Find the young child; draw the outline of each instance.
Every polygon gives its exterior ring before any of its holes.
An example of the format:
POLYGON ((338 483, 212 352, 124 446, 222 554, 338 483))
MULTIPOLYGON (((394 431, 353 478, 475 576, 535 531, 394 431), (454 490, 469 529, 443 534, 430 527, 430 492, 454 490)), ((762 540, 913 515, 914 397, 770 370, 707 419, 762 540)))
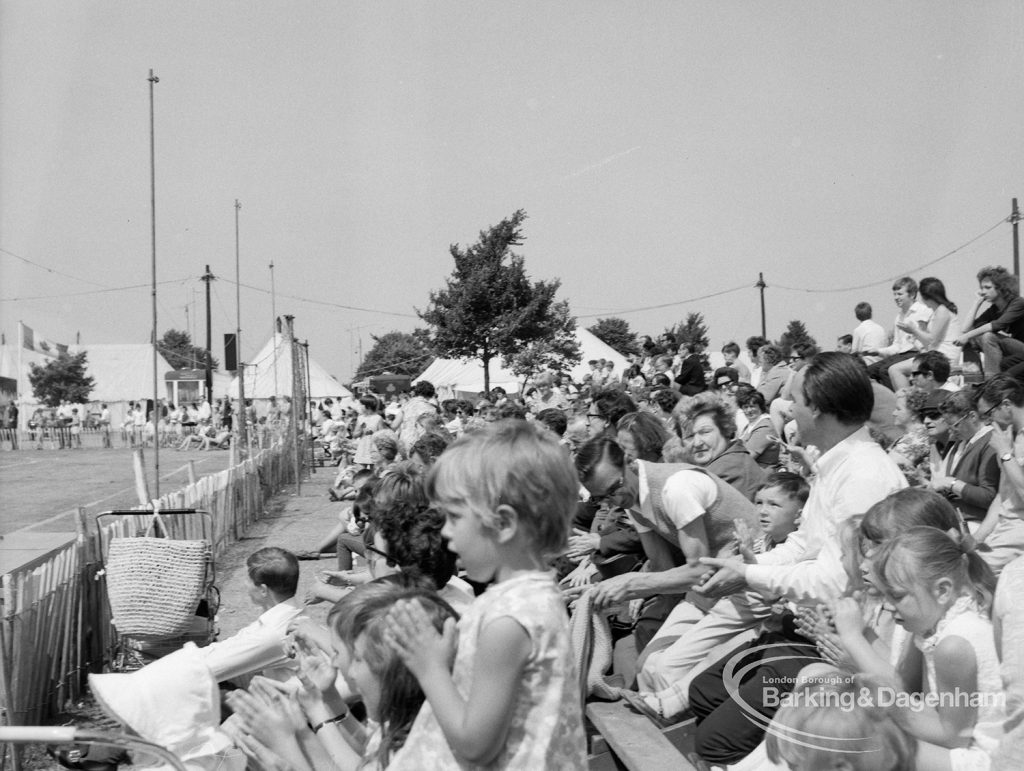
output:
MULTIPOLYGON (((926 699, 912 698, 912 703, 897 702, 899 719, 903 728, 920 742, 916 767, 923 770, 989 768, 991 754, 997 748, 1004 716, 998 660, 988 609, 996 581, 990 569, 974 549, 973 539, 958 532, 945 533, 930 527, 911 528, 885 544, 874 565, 874 575, 895 614, 895 621, 913 635, 915 645, 924 654, 926 699)), ((859 669, 896 684, 898 674, 863 638, 861 608, 854 598, 846 598, 834 604, 833 615, 838 635, 859 669)), ((913 683, 900 690, 917 691, 913 683)))
POLYGON ((800 515, 809 495, 809 486, 806 480, 798 474, 786 471, 777 471, 768 475, 755 494, 754 500, 763 534, 755 541, 744 520, 734 522, 739 550, 745 562, 756 563, 756 554, 766 552, 785 541, 799 526, 800 515))
POLYGON ((897 724, 889 711, 859 698, 863 687, 871 688, 869 681, 861 676, 852 676, 836 668, 819 668, 814 679, 797 686, 775 716, 767 731, 767 754, 770 761, 797 771, 814 771, 818 769, 845 769, 849 771, 902 771, 913 767, 916 744, 897 724))
POLYGON ((428 497, 446 516, 444 534, 471 581, 494 584, 471 605, 459 623, 457 651, 455 622, 448 621, 440 635, 416 605, 399 602, 389 616, 390 642, 421 685, 427 698, 402 749, 393 756, 388 770, 460 767, 582 769, 587 767, 579 689, 569 637, 568 619, 561 593, 547 568, 549 559, 564 550, 579 483, 566 454, 551 433, 522 420, 496 423, 458 439, 438 460, 428 478, 428 497))

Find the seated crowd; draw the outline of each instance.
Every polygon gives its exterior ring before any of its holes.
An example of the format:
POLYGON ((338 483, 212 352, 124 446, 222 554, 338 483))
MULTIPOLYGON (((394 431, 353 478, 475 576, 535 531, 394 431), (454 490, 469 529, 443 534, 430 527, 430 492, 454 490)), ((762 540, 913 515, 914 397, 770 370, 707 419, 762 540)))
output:
MULTIPOLYGON (((520 398, 497 389, 478 398, 438 400, 429 382, 385 403, 372 395, 320 405, 314 434, 340 466, 331 495, 338 503, 338 523, 307 556, 335 553, 338 560, 304 599, 334 602, 325 628, 301 612, 295 596, 296 557, 279 549, 256 554, 249 568, 272 655, 254 654, 245 639, 234 643, 248 671, 265 670, 247 688, 230 691, 218 754, 224 763, 239 749, 253 766, 276 769, 587 768, 589 748, 581 691, 589 690, 587 642, 569 633, 579 617, 604 627, 615 646, 612 669, 601 672, 605 687, 584 696, 616 700, 662 727, 692 719, 694 762, 717 768, 1018 769, 1024 744, 1024 612, 1013 600, 1024 586, 1024 302, 1017 295, 1016 278, 1000 267, 980 271, 978 299, 963 317, 938 278, 899 279, 893 287, 897 316, 889 333, 873 320, 868 303, 854 308, 858 325, 829 352, 802 343, 789 349, 759 337, 723 348, 725 366, 710 371, 700 346, 644 336, 624 373, 596 360, 580 383, 553 371, 535 377, 520 398)), ((229 639, 205 654, 211 682, 237 674, 229 639)))

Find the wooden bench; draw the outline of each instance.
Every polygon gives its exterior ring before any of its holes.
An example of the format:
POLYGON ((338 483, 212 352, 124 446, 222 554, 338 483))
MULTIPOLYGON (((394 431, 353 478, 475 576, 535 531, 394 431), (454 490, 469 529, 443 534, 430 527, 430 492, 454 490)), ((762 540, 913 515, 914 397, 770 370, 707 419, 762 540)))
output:
POLYGON ((661 730, 645 716, 632 711, 624 702, 593 702, 586 706, 586 716, 601 736, 595 738, 589 760, 590 771, 650 771, 654 769, 672 769, 680 771, 702 771, 708 767, 697 758, 694 749, 694 723, 692 719, 661 730))

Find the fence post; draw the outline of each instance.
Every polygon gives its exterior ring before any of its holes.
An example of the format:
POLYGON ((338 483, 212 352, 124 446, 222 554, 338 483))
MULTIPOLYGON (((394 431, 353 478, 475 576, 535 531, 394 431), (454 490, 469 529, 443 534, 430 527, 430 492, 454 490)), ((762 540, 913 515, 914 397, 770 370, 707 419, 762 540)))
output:
POLYGON ((140 505, 147 506, 151 500, 145 472, 143 449, 140 447, 133 451, 133 461, 135 476, 136 490, 140 505))

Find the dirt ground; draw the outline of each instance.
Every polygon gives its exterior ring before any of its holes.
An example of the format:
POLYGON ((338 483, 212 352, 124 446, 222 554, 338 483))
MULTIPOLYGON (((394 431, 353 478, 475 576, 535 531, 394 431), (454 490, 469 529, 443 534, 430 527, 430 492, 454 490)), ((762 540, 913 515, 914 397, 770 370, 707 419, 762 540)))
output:
MULTIPOLYGON (((301 484, 301 493, 297 495, 294 486, 287 488, 271 500, 263 517, 237 542, 231 545, 216 563, 217 583, 223 601, 217 618, 221 637, 227 637, 255 619, 259 613, 248 598, 249 583, 245 568, 245 560, 250 553, 265 546, 278 546, 294 551, 312 550, 336 522, 339 509, 348 504, 330 503, 326 493, 333 478, 334 469, 319 468, 301 484)), ((113 725, 87 696, 54 723, 71 724, 95 730, 110 730, 113 725)), ((316 579, 317 571, 335 568, 334 559, 302 561, 299 596, 304 598, 307 587, 316 579)), ((46 755, 41 746, 31 746, 26 750, 24 768, 32 771, 61 767, 46 755)), ((329 608, 325 603, 309 607, 308 612, 320 621, 324 618, 329 608)))

